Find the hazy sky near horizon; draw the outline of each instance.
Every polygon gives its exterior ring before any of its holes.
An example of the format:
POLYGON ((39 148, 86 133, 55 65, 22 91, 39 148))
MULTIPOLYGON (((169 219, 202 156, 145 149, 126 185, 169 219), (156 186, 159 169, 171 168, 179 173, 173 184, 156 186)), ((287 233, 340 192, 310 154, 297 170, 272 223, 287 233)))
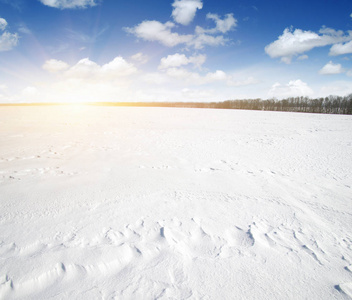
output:
POLYGON ((206 0, 133 0, 129 1, 109 0, 0 0, 0 102, 142 101, 218 101, 231 99, 300 96, 320 97, 331 95, 346 95, 352 92, 352 0, 293 1, 271 0, 226 0, 222 1, 206 0))

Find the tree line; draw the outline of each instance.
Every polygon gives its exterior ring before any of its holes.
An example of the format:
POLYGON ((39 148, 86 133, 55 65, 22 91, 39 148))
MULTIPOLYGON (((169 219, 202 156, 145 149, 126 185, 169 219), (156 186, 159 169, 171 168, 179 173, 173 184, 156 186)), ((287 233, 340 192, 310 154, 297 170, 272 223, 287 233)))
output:
POLYGON ((281 100, 273 99, 263 100, 259 99, 245 100, 230 100, 219 103, 221 108, 240 109, 274 111, 300 112, 315 113, 340 114, 352 114, 352 94, 343 97, 341 96, 332 96, 313 99, 306 97, 291 97, 281 100))
MULTIPOLYGON (((225 109, 236 109, 251 110, 274 111, 299 112, 314 113, 337 114, 352 114, 352 94, 345 96, 331 96, 313 99, 306 97, 291 97, 280 100, 274 98, 265 100, 259 99, 230 100, 219 102, 105 102, 83 103, 81 104, 101 106, 125 106, 148 107, 168 107, 191 108, 202 108, 225 109)), ((55 105, 67 105, 67 103, 13 103, 11 104, 0 104, 0 106, 12 106, 55 105)))
POLYGON ((266 111, 275 111, 298 112, 314 113, 337 114, 352 114, 352 94, 345 96, 331 96, 314 99, 306 97, 291 97, 280 100, 274 98, 265 100, 259 99, 230 100, 219 102, 129 102, 89 103, 95 105, 124 106, 155 107, 168 107, 191 108, 202 108, 225 109, 261 110, 266 111))

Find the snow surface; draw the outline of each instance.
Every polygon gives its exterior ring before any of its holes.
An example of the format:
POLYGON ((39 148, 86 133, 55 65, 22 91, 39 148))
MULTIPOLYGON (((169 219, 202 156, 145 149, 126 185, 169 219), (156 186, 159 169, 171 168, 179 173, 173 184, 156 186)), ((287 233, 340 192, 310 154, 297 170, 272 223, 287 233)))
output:
POLYGON ((73 106, 0 107, 0 299, 335 299, 350 299, 352 293, 352 116, 226 110, 73 106))

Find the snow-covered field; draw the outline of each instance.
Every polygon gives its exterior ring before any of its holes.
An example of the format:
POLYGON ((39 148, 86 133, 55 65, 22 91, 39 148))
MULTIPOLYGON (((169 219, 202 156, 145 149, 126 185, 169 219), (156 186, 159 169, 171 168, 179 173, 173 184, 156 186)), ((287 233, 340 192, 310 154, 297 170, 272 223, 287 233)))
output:
POLYGON ((223 110, 73 106, 0 107, 0 299, 349 299, 352 295, 352 116, 223 110))

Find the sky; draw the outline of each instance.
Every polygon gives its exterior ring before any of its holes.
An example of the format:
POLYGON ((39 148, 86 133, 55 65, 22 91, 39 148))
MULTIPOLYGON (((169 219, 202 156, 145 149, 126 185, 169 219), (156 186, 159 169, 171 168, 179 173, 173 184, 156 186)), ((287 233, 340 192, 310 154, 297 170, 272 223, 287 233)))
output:
POLYGON ((77 102, 180 101, 203 102, 259 98, 263 99, 274 98, 280 99, 294 96, 323 97, 331 95, 347 95, 352 93, 352 0, 312 0, 308 1, 258 0, 97 0, 0 0, 0 103, 41 102, 77 102))

